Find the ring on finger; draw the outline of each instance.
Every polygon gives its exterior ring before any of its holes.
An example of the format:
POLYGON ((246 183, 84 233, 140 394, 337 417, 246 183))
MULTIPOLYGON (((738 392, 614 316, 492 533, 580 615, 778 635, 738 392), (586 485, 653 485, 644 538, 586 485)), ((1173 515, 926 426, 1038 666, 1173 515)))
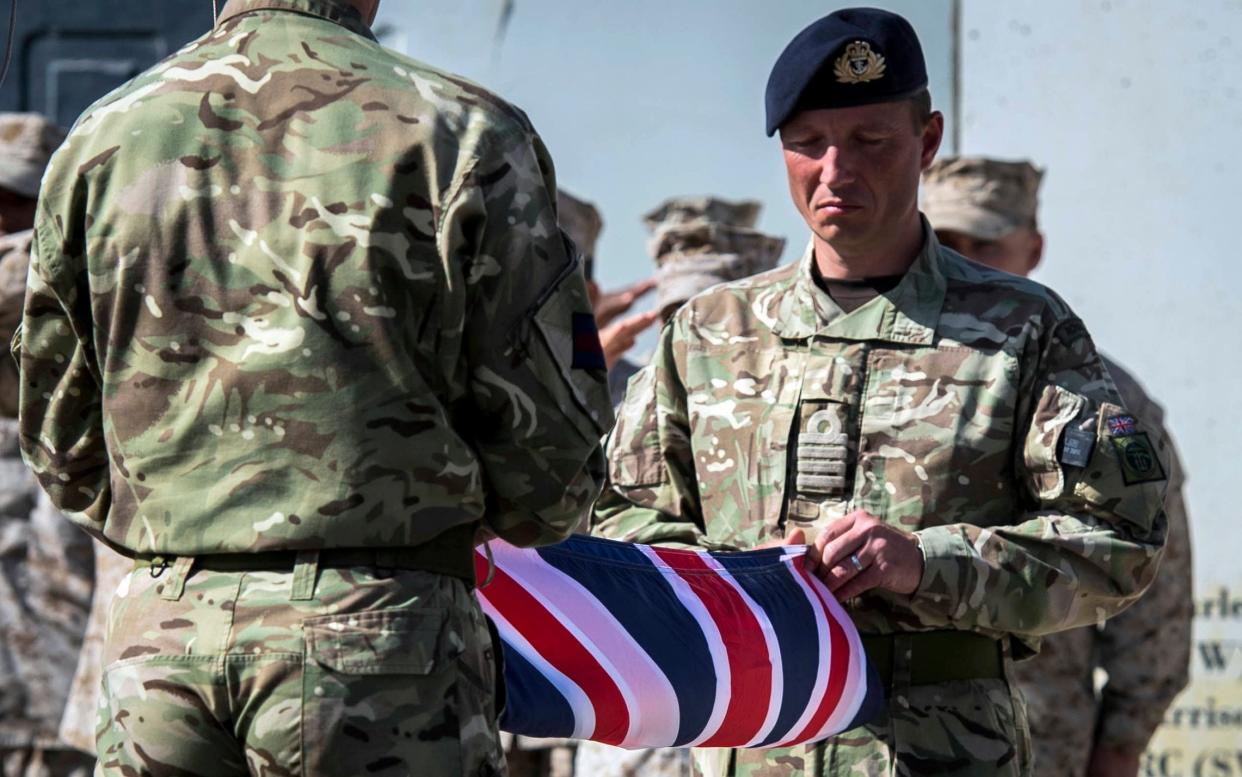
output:
POLYGON ((852 564, 857 572, 863 571, 863 565, 856 553, 849 556, 849 559, 852 564))

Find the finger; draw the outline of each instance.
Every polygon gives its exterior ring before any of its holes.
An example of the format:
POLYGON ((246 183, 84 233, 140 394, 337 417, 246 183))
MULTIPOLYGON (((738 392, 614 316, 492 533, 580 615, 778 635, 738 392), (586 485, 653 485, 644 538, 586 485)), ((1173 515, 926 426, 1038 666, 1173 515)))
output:
POLYGON ((844 561, 850 554, 855 553, 866 543, 872 530, 872 526, 855 524, 847 531, 824 545, 821 551, 822 562, 830 567, 844 561))
POLYGON ((831 560, 827 556, 821 557, 821 578, 830 589, 835 590, 859 574, 869 566, 869 562, 864 557, 864 545, 860 544, 849 550, 839 559, 831 560), (853 563, 854 558, 859 558, 859 566, 853 563))
POLYGON ((620 333, 631 338, 635 337, 658 320, 660 315, 659 311, 648 311, 627 318, 614 324, 620 333))
POLYGON ((882 576, 877 567, 869 566, 835 589, 831 589, 838 600, 843 602, 856 597, 880 585, 882 576))
POLYGON ((828 543, 843 535, 853 528, 854 520, 852 513, 829 524, 817 537, 814 542, 822 557, 825 548, 828 543))
POLYGON ((787 545, 802 545, 806 544, 806 537, 805 530, 799 527, 794 529, 786 534, 782 544, 787 545))
POLYGON ((654 290, 658 284, 657 278, 649 277, 630 286, 626 291, 634 296, 634 299, 638 299, 654 290))

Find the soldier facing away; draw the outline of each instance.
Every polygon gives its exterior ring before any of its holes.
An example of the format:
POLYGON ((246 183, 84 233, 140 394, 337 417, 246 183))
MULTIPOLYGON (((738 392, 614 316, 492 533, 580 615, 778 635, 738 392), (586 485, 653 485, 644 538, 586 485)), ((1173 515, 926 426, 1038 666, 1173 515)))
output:
MULTIPOLYGON (((1138 418, 1170 461, 1165 507, 1168 518, 1168 536, 1161 570, 1147 593, 1131 608, 1100 626, 1089 626, 1044 637, 1037 658, 1015 665, 1015 675, 1028 704, 1036 767, 1041 773, 1071 777, 1136 777, 1142 753, 1176 696, 1188 684, 1193 608, 1189 524, 1183 493, 1185 479, 1182 464, 1164 421, 1164 411, 1128 371, 1101 355, 1127 410, 1138 418), (1095 688, 1095 669, 1104 669, 1108 679, 1099 695, 1095 688)), ((1038 191, 1043 174, 1027 161, 1012 162, 976 157, 938 159, 924 174, 923 209, 942 244, 988 266, 1025 277, 1041 263, 1044 240, 1037 223, 1038 191)))
POLYGON ((492 534, 519 545, 553 542, 568 533, 597 494, 603 463, 599 439, 612 420, 598 340, 579 264, 557 227, 552 161, 524 114, 476 85, 381 48, 370 31, 376 0, 229 0, 212 31, 87 110, 50 166, 40 197, 21 345, 21 450, 42 485, 70 519, 137 562, 114 598, 104 652, 104 700, 98 727, 99 773, 110 775, 499 774, 505 769, 496 730, 494 644, 472 592, 474 545, 492 534))
POLYGON ((699 295, 680 309, 664 330, 653 363, 633 380, 608 444, 609 481, 595 509, 596 532, 624 540, 739 550, 774 541, 811 542, 817 573, 847 606, 886 688, 889 712, 866 725, 811 747, 698 752, 697 766, 710 775, 1031 775, 1025 711, 1012 680, 1012 660, 1034 650, 1041 635, 1096 622, 1135 601, 1155 575, 1164 539, 1163 467, 1147 434, 1124 409, 1083 323, 1058 296, 1036 283, 979 267, 940 245, 916 207, 919 177, 938 151, 944 119, 930 107, 925 66, 916 34, 903 18, 875 9, 847 9, 814 22, 791 42, 774 66, 767 88, 767 132, 779 134, 792 197, 813 235, 800 262, 699 295))

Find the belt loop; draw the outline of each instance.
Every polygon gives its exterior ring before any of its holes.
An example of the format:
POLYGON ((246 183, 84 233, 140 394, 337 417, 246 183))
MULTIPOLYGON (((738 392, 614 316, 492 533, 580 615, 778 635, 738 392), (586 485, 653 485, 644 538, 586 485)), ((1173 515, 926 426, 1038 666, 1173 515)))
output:
POLYGON ((190 573, 195 557, 191 556, 178 556, 169 569, 169 574, 157 588, 161 599, 169 601, 179 601, 183 595, 187 579, 190 573))
POLYGON ((319 568, 319 550, 302 550, 297 552, 292 581, 290 597, 290 601, 304 601, 313 599, 319 568))
POLYGON ((491 583, 494 578, 496 569, 493 553, 490 547, 490 540, 485 540, 483 544, 487 562, 487 573, 485 579, 477 585, 480 589, 485 588, 491 583))
POLYGON ((913 661, 913 638, 909 632, 897 632, 893 637, 892 688, 892 700, 905 710, 909 708, 908 692, 910 687, 913 661))

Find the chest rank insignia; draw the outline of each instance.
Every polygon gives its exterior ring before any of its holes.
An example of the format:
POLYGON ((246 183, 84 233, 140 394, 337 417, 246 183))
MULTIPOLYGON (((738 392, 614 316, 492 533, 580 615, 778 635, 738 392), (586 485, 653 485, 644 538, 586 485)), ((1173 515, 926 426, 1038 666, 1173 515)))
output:
POLYGON ((829 496, 844 496, 847 455, 847 437, 843 430, 845 406, 837 404, 815 412, 808 421, 806 430, 799 435, 797 446, 796 475, 796 488, 799 493, 829 496))
POLYGON ((886 69, 885 58, 871 50, 870 44, 864 41, 854 41, 847 46, 844 52, 834 63, 834 73, 838 82, 846 84, 865 83, 882 78, 886 69))

